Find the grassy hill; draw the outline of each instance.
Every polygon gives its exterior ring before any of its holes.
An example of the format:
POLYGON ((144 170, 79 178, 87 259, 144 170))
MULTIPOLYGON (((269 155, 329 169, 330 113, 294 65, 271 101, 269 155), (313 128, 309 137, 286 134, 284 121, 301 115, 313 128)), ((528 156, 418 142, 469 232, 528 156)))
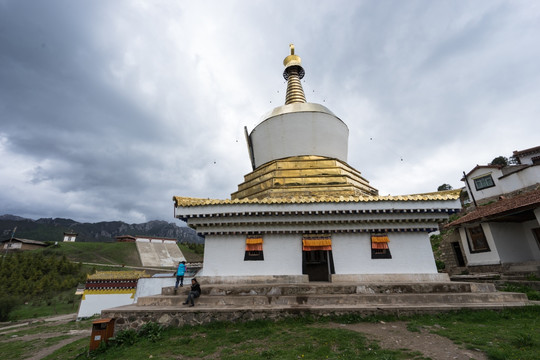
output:
MULTIPOLYGON (((23 252, 9 251, 4 258, 4 252, 0 252, 0 256, 3 260, 0 267, 0 286, 0 321, 15 320, 57 314, 68 313, 76 311, 81 297, 74 295, 77 283, 84 282, 87 273, 97 270, 126 270, 132 267, 140 267, 141 263, 135 243, 73 242, 61 242, 46 248, 23 252), (78 263, 92 263, 105 265, 87 265, 79 266, 78 263), (31 290, 39 291, 36 296, 32 296, 31 290), (30 265, 30 260, 35 262, 30 265), (15 291, 21 287, 21 291, 15 291), (43 271, 41 275, 38 270, 43 271)), ((180 244, 180 248, 188 262, 202 262, 202 252, 204 248, 201 244, 180 244)), ((164 272, 159 270, 146 270, 151 274, 155 272, 164 272)))
MULTIPOLYGON (((123 242, 108 243, 100 242, 59 242, 58 245, 50 246, 42 250, 35 250, 44 252, 46 254, 51 254, 59 256, 65 255, 70 260, 74 262, 93 263, 116 265, 124 265, 128 267, 141 266, 139 255, 135 243, 123 242)), ((181 250, 188 262, 198 262, 202 261, 202 255, 196 253, 186 245, 180 245, 181 250)))
POLYGON ((140 260, 135 243, 119 242, 121 243, 85 242, 61 242, 56 245, 50 246, 42 250, 46 254, 53 254, 59 256, 65 255, 70 260, 74 262, 82 262, 106 264, 116 265, 137 266, 141 266, 140 260))

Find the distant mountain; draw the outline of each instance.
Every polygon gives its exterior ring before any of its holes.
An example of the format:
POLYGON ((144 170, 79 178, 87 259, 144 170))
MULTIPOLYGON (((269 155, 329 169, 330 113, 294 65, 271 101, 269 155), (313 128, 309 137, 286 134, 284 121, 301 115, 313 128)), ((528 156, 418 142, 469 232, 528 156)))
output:
POLYGON ((28 220, 25 218, 13 215, 7 214, 4 215, 0 215, 0 220, 12 220, 16 221, 21 220, 28 220))
POLYGON ((204 243, 204 239, 196 235, 195 231, 190 228, 177 226, 176 224, 157 220, 139 224, 129 224, 119 221, 91 223, 80 223, 70 219, 56 218, 43 218, 36 220, 24 218, 17 216, 7 214, 5 215, 0 215, 0 239, 5 239, 9 238, 14 228, 17 227, 15 236, 17 237, 43 241, 63 241, 63 232, 73 232, 78 233, 77 241, 88 242, 110 242, 115 241, 115 237, 119 235, 141 235, 174 238, 181 242, 194 243, 204 243))

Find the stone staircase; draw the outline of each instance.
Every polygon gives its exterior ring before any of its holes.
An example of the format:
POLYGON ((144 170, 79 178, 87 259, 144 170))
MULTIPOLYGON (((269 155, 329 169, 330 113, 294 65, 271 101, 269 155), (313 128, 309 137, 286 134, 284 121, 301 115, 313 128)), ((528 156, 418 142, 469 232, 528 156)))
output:
POLYGON ((529 275, 533 275, 539 277, 540 277, 540 262, 536 261, 531 261, 529 262, 524 262, 520 263, 510 264, 506 270, 503 276, 509 279, 516 278, 525 278, 529 275))
POLYGON ((195 308, 183 305, 190 287, 179 288, 176 295, 173 287, 164 287, 160 295, 139 298, 136 304, 106 310, 102 311, 102 317, 115 317, 117 328, 136 328, 146 322, 152 321, 166 325, 179 326, 186 324, 200 324, 215 321, 244 321, 258 319, 279 319, 287 317, 303 315, 322 316, 354 314, 364 316, 374 314, 389 314, 402 315, 422 313, 433 313, 463 309, 498 309, 528 305, 527 297, 520 293, 497 292, 493 284, 485 283, 453 282, 444 282, 436 283, 424 282, 422 283, 387 283, 383 284, 365 283, 256 284, 242 285, 221 284, 201 285, 203 293, 196 301, 195 308))

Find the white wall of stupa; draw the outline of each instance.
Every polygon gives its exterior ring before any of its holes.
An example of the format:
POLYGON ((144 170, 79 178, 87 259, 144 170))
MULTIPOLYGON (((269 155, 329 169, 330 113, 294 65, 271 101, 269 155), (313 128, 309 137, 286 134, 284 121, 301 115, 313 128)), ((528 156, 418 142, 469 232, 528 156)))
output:
POLYGON ((252 142, 255 167, 258 167, 272 160, 294 156, 315 155, 347 161, 349 131, 347 125, 323 106, 310 103, 294 103, 276 108, 252 131, 250 137, 252 142))

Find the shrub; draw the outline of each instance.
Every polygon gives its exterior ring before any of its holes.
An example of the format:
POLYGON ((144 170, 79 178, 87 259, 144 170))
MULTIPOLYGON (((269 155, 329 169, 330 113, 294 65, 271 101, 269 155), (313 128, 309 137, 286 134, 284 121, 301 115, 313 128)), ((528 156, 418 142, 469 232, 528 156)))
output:
POLYGON ((7 321, 9 317, 10 312, 19 304, 19 300, 16 298, 11 296, 7 296, 3 295, 5 296, 0 296, 0 321, 7 321))
POLYGON ((513 345, 518 348, 533 347, 535 344, 534 337, 530 334, 526 333, 522 333, 520 334, 519 334, 511 341, 512 345, 513 345))
POLYGON ((444 270, 446 266, 444 261, 437 259, 436 260, 436 266, 438 271, 444 270))
POLYGON ((138 337, 141 338, 145 338, 151 341, 151 342, 155 342, 160 339, 163 331, 163 326, 153 322, 149 322, 144 324, 141 328, 138 333, 138 337))
POLYGON ((516 292, 525 293, 527 296, 529 300, 540 300, 540 292, 537 291, 528 286, 519 284, 517 284, 505 283, 501 290, 507 292, 516 292))
POLYGON ((115 337, 111 338, 108 346, 118 346, 116 347, 134 345, 137 341, 143 339, 147 339, 152 342, 156 342, 161 338, 164 328, 163 326, 153 322, 143 324, 138 332, 133 329, 121 330, 116 333, 115 337))
POLYGON ((118 331, 115 337, 108 339, 110 340, 110 344, 117 346, 128 345, 132 345, 136 343, 137 337, 137 333, 136 331, 132 329, 127 329, 129 330, 124 330, 118 331))

